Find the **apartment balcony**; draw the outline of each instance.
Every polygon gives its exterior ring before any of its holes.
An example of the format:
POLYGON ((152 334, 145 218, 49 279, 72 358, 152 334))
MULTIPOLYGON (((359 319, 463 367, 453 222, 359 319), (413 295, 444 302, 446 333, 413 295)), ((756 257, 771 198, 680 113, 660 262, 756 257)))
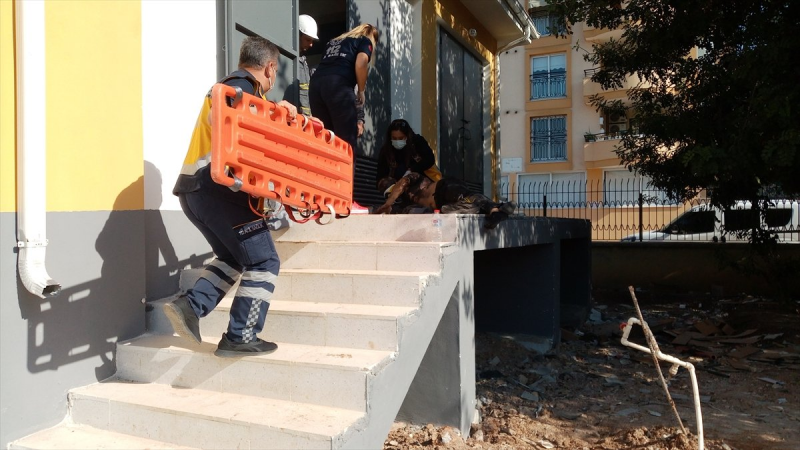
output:
POLYGON ((618 165, 619 159, 614 151, 615 147, 619 145, 621 136, 618 134, 614 135, 602 134, 585 134, 584 153, 584 158, 587 168, 603 167, 609 165, 618 165))
POLYGON ((583 89, 583 96, 585 105, 590 105, 590 96, 597 94, 601 95, 607 99, 621 99, 625 105, 627 96, 626 94, 630 89, 637 88, 645 88, 651 85, 648 83, 641 83, 637 76, 631 76, 624 80, 622 86, 618 88, 607 90, 602 89, 600 84, 591 80, 591 77, 597 68, 584 70, 583 89))

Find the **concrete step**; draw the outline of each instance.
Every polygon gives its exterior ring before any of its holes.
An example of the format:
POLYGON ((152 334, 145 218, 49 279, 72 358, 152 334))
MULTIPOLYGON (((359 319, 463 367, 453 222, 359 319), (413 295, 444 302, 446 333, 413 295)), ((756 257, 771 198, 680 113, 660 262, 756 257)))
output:
POLYGON ((335 303, 347 303, 392 306, 415 306, 419 304, 420 294, 429 281, 434 278, 434 273, 421 271, 334 270, 316 269, 287 269, 281 271, 276 283, 275 300, 335 303))
POLYGON ((301 242, 324 241, 391 241, 414 242, 455 242, 457 234, 457 214, 441 214, 442 224, 442 238, 438 239, 433 231, 431 214, 411 214, 383 215, 371 214, 369 215, 354 215, 323 226, 313 223, 301 224, 294 224, 290 227, 272 233, 273 238, 277 241, 292 241, 301 242))
MULTIPOLYGON (((310 345, 393 351, 397 350, 398 338, 402 326, 414 321, 418 313, 418 307, 288 301, 284 300, 272 300, 264 328, 259 337, 270 341, 310 345)), ((200 330, 202 335, 217 340, 227 330, 233 294, 233 289, 209 315, 200 320, 200 330)), ((147 329, 151 334, 171 335, 175 332, 163 312, 163 304, 177 298, 175 296, 148 303, 147 329)))
POLYGON ((436 272, 440 270, 440 255, 443 247, 449 244, 423 242, 331 241, 307 242, 277 241, 276 248, 281 259, 281 269, 331 269, 356 270, 401 271, 414 270, 436 272))
POLYGON ((149 449, 191 449, 192 447, 178 446, 174 444, 100 429, 84 425, 62 423, 57 426, 26 437, 9 444, 8 448, 13 450, 81 449, 114 450, 149 449))
POLYGON ((97 428, 186 447, 229 449, 233 448, 286 449, 291 448, 324 449, 338 448, 349 430, 365 418, 363 412, 275 399, 209 391, 196 388, 188 389, 159 384, 108 381, 73 390, 69 393, 72 421, 97 428))
MULTIPOLYGON (((338 269, 296 268, 282 268, 276 282, 275 300, 364 304, 394 306, 413 306, 418 304, 419 294, 429 279, 438 271, 421 271, 412 266, 403 271, 397 270, 338 269)), ((193 286, 202 273, 202 269, 190 269, 182 272, 180 276, 180 291, 184 292, 193 286)), ((228 296, 234 295, 238 283, 229 290, 228 296)))
MULTIPOLYGON (((413 320, 417 308, 411 307, 287 301, 276 300, 271 302, 264 329, 259 337, 271 341, 311 345, 394 351, 397 350, 399 329, 403 323, 413 320)), ((200 320, 201 334, 218 338, 227 329, 232 298, 225 298, 212 313, 200 320)), ((172 333, 172 329, 165 329, 166 334, 172 333)))
POLYGON ((261 397, 287 401, 300 402, 360 411, 366 411, 366 378, 378 371, 392 360, 393 352, 334 347, 324 347, 278 342, 278 349, 272 354, 239 358, 222 358, 212 355, 220 338, 205 337, 200 345, 175 336, 146 335, 117 345, 117 372, 114 379, 148 383, 157 383, 179 387, 261 397))

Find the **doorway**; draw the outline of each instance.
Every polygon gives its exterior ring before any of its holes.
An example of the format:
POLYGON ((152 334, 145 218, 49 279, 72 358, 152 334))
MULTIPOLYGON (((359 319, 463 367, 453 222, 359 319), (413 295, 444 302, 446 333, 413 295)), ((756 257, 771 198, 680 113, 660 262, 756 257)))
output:
POLYGON ((474 192, 483 193, 484 140, 483 131, 484 90, 483 81, 483 64, 445 30, 441 30, 439 52, 440 56, 439 73, 439 162, 443 175, 464 180, 474 192))

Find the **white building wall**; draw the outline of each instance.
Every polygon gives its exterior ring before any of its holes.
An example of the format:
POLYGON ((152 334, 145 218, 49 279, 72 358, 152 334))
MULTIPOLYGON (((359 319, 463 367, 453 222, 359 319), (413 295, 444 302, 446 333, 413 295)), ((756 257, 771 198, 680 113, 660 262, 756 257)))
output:
POLYGON ((509 175, 508 171, 503 170, 502 160, 510 158, 521 158, 523 171, 529 155, 529 141, 526 137, 525 110, 526 99, 525 94, 526 73, 525 66, 525 47, 517 47, 501 53, 500 58, 499 114, 501 138, 499 152, 501 160, 501 176, 509 175))
POLYGON ((180 170, 204 96, 216 80, 216 5, 214 1, 204 0, 163 0, 159 1, 142 1, 142 76, 143 154, 145 162, 145 210, 181 210, 177 199, 171 192, 180 170))
MULTIPOLYGON (((422 58, 420 37, 421 9, 419 1, 391 0, 390 25, 390 44, 392 50, 390 54, 391 80, 391 119, 403 118, 408 121, 413 130, 419 131, 421 127, 420 105, 421 101, 421 88, 420 83, 422 58)), ((377 145, 382 145, 383 139, 383 130, 378 130, 379 137, 377 145)))
MULTIPOLYGON (((570 79, 572 98, 572 122, 569 130, 572 146, 571 150, 573 166, 573 171, 585 171, 584 147, 585 143, 584 134, 588 132, 599 133, 599 114, 595 112, 593 107, 586 105, 583 96, 584 70, 592 68, 592 64, 583 60, 584 51, 570 50, 567 54, 570 67, 570 79)), ((573 27, 572 43, 580 42, 582 48, 590 49, 591 45, 584 40, 583 24, 578 24, 573 27)))

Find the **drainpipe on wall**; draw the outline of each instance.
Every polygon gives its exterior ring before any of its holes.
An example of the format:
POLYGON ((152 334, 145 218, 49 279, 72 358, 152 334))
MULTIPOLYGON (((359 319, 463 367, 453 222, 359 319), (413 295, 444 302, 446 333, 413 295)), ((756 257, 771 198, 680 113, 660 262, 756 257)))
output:
POLYGON ((522 43, 530 43, 532 39, 538 39, 539 35, 533 26, 527 25, 525 28, 525 35, 511 42, 497 51, 498 56, 501 53, 522 43))
POLYGON ((540 39, 540 34, 535 28, 527 11, 521 6, 517 0, 504 0, 508 8, 512 11, 520 25, 523 26, 525 34, 520 38, 513 41, 497 51, 498 54, 523 42, 530 43, 532 39, 540 39))
POLYGON ((49 277, 45 267, 45 252, 48 241, 46 237, 46 154, 45 111, 46 107, 45 84, 45 40, 44 1, 17 1, 15 5, 16 15, 16 52, 17 184, 17 206, 18 270, 21 281, 27 290, 41 298, 58 295, 61 285, 49 277))

